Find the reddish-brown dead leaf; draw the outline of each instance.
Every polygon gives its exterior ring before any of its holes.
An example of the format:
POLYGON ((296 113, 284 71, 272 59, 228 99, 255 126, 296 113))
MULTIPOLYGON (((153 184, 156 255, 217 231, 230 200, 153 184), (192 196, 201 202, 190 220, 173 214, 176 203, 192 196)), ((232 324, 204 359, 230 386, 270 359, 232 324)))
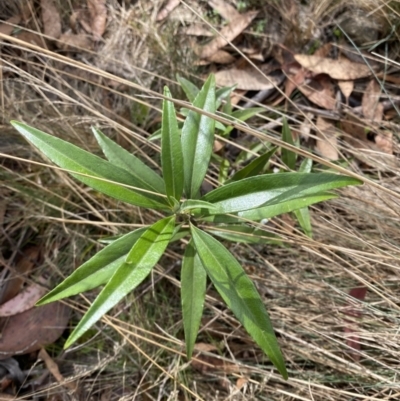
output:
POLYGON ((4 317, 11 316, 21 313, 34 307, 37 301, 44 296, 47 291, 47 288, 35 283, 30 285, 25 288, 18 294, 14 297, 0 306, 0 317, 4 317))
POLYGON ((219 50, 206 60, 208 62, 206 63, 213 62, 219 64, 230 64, 234 62, 236 60, 235 59, 231 54, 226 51, 222 50, 219 50))
POLYGON ((318 153, 329 160, 333 161, 338 160, 339 156, 337 146, 337 139, 336 130, 334 124, 330 121, 322 117, 318 116, 317 118, 316 125, 318 129, 317 132, 317 141, 315 147, 318 153))
POLYGON ((294 90, 299 86, 303 84, 306 77, 308 73, 305 69, 301 68, 296 72, 292 73, 288 72, 287 74, 287 78, 285 84, 285 95, 289 98, 294 90))
POLYGON ((356 63, 344 58, 342 58, 337 60, 311 55, 296 54, 294 57, 297 62, 306 69, 311 71, 315 74, 328 74, 331 78, 339 80, 352 80, 366 77, 371 75, 372 73, 368 66, 360 63, 356 63))
POLYGON ((6 35, 11 35, 11 34, 15 27, 12 25, 17 25, 20 23, 21 19, 22 18, 18 15, 17 15, 10 18, 5 22, 0 23, 0 33, 6 35))
POLYGON ((255 70, 243 70, 235 68, 225 70, 221 70, 215 73, 216 83, 221 86, 228 86, 237 85, 237 89, 248 90, 264 90, 271 89, 277 86, 279 80, 275 77, 269 77, 255 70))
POLYGON ((375 122, 381 122, 383 115, 383 104, 379 103, 379 99, 381 94, 380 84, 374 79, 369 81, 369 82, 365 90, 362 100, 362 109, 364 117, 375 122))
POLYGON ((19 32, 16 36, 18 39, 37 46, 44 48, 46 48, 45 41, 43 36, 34 32, 24 31, 26 30, 19 32))
POLYGON ((258 12, 251 11, 244 14, 240 14, 231 20, 229 24, 221 29, 220 33, 210 42, 203 47, 200 54, 200 58, 209 58, 216 52, 237 37, 252 21, 256 16, 258 12))
POLYGON ((332 47, 332 43, 328 42, 330 43, 326 43, 319 48, 314 52, 314 56, 323 57, 327 57, 332 47))
POLYGON ((1 283, 0 298, 0 305, 10 300, 16 296, 20 291, 28 275, 33 268, 37 263, 40 256, 40 248, 37 246, 30 246, 23 249, 20 254, 16 258, 14 266, 11 266, 9 275, 5 281, 1 283))
MULTIPOLYGON (((361 349, 359 340, 359 336, 356 334, 358 330, 356 323, 348 321, 346 321, 346 325, 344 329, 345 333, 347 334, 346 339, 346 344, 353 349, 357 351, 361 349)), ((364 301, 367 291, 367 287, 357 287, 359 288, 354 288, 350 290, 349 295, 359 300, 364 301)), ((361 317, 361 313, 360 309, 357 309, 350 307, 345 310, 345 314, 356 318, 361 317)), ((353 353, 352 352, 352 356, 355 360, 359 360, 360 356, 357 352, 353 353)))
POLYGON ((335 97, 334 86, 330 78, 326 75, 322 75, 311 80, 307 80, 304 84, 298 86, 298 88, 310 101, 323 108, 330 110, 336 109, 336 101, 335 97))
POLYGON ((162 7, 162 8, 157 15, 156 20, 157 21, 161 21, 165 19, 180 3, 180 0, 168 0, 168 1, 164 7, 162 7))
POLYGON ((91 30, 95 40, 100 40, 105 31, 107 19, 107 9, 105 4, 105 0, 87 0, 88 7, 91 18, 91 30))
POLYGON ((44 34, 52 38, 58 39, 61 35, 61 18, 56 6, 54 0, 41 0, 41 12, 42 20, 44 28, 44 34))
POLYGON ((70 315, 70 308, 60 302, 56 302, 42 306, 33 308, 22 313, 6 318, 2 322, 2 335, 0 339, 0 359, 4 359, 17 354, 26 354, 38 350, 42 347, 53 343, 58 339, 65 329, 68 323, 70 315))
POLYGON ((240 14, 233 6, 226 1, 224 0, 209 0, 208 3, 211 7, 219 13, 225 20, 230 21, 235 18, 239 18, 240 14))

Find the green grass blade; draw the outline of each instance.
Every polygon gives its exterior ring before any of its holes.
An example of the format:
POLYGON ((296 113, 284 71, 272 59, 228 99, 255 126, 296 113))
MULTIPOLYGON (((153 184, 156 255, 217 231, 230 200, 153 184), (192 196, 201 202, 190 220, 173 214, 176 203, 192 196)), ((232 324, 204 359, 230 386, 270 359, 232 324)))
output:
POLYGON ((131 185, 132 177, 128 172, 78 147, 60 139, 29 126, 12 120, 11 124, 32 144, 36 147, 49 159, 54 163, 62 168, 69 170, 73 177, 94 189, 116 199, 138 206, 156 209, 167 209, 166 200, 162 197, 149 196, 144 192, 134 191, 117 184, 131 185), (104 181, 103 179, 108 180, 113 182, 104 181))
POLYGON ((238 212, 275 204, 327 191, 344 186, 361 184, 362 182, 351 177, 340 175, 325 173, 276 173, 247 178, 239 181, 233 182, 218 188, 206 194, 202 199, 213 204, 219 208, 218 214, 238 212))
POLYGON ((120 146, 105 135, 97 128, 92 127, 92 131, 96 139, 104 154, 110 163, 127 171, 132 175, 132 186, 135 186, 155 192, 165 194, 165 187, 163 179, 154 171, 137 157, 120 146))
POLYGON ((111 278, 114 273, 124 262, 130 250, 135 243, 146 230, 146 228, 140 228, 117 239, 100 251, 76 270, 60 284, 42 298, 37 304, 42 305, 52 302, 84 292, 105 284, 111 278))
POLYGON ((284 378, 288 378, 284 360, 271 324, 268 314, 258 293, 253 283, 246 274, 238 262, 226 248, 210 235, 191 225, 192 238, 199 256, 206 271, 220 295, 244 327, 255 341, 266 354, 284 378))
POLYGON ((207 274, 195 249, 191 240, 186 248, 183 260, 181 272, 181 295, 182 311, 187 357, 191 358, 195 342, 200 325, 204 305, 206 289, 206 280, 207 274))
POLYGON ((171 216, 158 221, 147 229, 134 244, 125 261, 117 270, 95 300, 69 337, 65 345, 66 349, 80 337, 95 323, 124 297, 141 283, 149 274, 164 252, 169 242, 174 231, 175 220, 175 216, 171 216))
MULTIPOLYGON (((174 105, 171 101, 163 100, 162 125, 161 157, 163 174, 167 195, 179 201, 182 195, 184 182, 182 147, 174 105)), ((164 89, 164 96, 171 97, 171 94, 167 86, 164 89)))
MULTIPOLYGON (((183 150, 185 190, 186 197, 193 199, 197 197, 200 187, 207 172, 210 159, 212 153, 214 138, 215 120, 190 110, 182 129, 182 150, 183 150)), ((194 106, 210 113, 215 113, 215 80, 214 75, 210 75, 203 87, 193 102, 194 106)))
MULTIPOLYGON (((282 160, 289 169, 294 170, 296 164, 297 154, 293 151, 282 148, 282 160)), ((291 131, 286 118, 284 116, 283 120, 282 133, 282 140, 287 143, 293 145, 294 145, 294 143, 291 131)))
POLYGON ((228 183, 230 182, 242 180, 242 179, 254 176, 260 173, 273 155, 276 151, 278 147, 275 147, 255 159, 246 166, 240 170, 235 173, 227 182, 228 183))

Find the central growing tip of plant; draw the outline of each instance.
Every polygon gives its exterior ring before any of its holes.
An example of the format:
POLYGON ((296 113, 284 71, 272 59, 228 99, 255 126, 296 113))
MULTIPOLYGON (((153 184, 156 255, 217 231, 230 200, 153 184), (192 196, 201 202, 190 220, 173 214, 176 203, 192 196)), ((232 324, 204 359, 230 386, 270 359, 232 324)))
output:
MULTIPOLYGON (((162 177, 134 155, 118 145, 96 128, 93 132, 107 160, 89 153, 67 142, 19 122, 12 122, 13 126, 48 158, 80 181, 102 193, 129 204, 164 212, 166 217, 148 226, 133 231, 114 240, 80 267, 39 301, 40 305, 84 292, 102 286, 102 290, 67 340, 66 348, 79 339, 86 331, 148 276, 170 243, 186 236, 190 238, 184 252, 181 274, 181 301, 187 356, 191 357, 200 325, 205 299, 207 276, 224 301, 255 341, 276 367, 284 378, 288 377, 283 357, 263 302, 254 285, 236 259, 216 237, 232 241, 252 243, 271 243, 271 238, 262 230, 244 222, 257 222, 283 213, 294 212, 306 234, 311 235, 308 206, 336 196, 329 190, 361 182, 346 176, 324 173, 310 173, 312 166, 309 160, 303 161, 299 172, 273 174, 263 171, 277 148, 270 148, 230 177, 223 180, 224 184, 202 196, 200 189, 208 171, 211 158, 218 159, 213 153, 214 135, 216 129, 222 135, 228 135, 232 127, 226 127, 212 118, 192 110, 182 109, 181 114, 185 115, 184 124, 179 123, 169 89, 165 87, 162 110, 161 147, 162 177)), ((230 98, 233 87, 216 90, 214 76, 210 75, 201 89, 183 78, 177 77, 193 107, 214 115, 221 106, 228 119, 244 121, 262 109, 231 111, 230 98)), ((291 170, 295 170, 296 154, 282 149, 282 159, 291 170)), ((292 143, 290 130, 284 121, 283 140, 292 143)))

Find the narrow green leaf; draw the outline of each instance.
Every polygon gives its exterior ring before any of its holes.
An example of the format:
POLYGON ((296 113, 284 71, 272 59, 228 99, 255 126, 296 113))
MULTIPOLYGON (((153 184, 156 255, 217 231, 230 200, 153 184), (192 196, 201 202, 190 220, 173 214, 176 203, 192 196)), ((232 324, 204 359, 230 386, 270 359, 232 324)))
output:
POLYGON ((196 97, 200 91, 199 88, 190 81, 182 77, 178 74, 176 75, 177 79, 179 83, 184 91, 187 97, 190 102, 193 102, 196 97))
MULTIPOLYGON (((297 157, 297 155, 295 152, 282 148, 282 160, 288 168, 294 171, 297 157)), ((287 143, 293 145, 294 145, 294 143, 291 131, 286 118, 284 116, 283 120, 282 133, 282 140, 287 143)))
POLYGON ((223 184, 227 181, 227 179, 230 167, 230 163, 228 159, 226 158, 222 158, 219 169, 218 183, 223 184))
POLYGON ((65 344, 65 349, 73 343, 80 337, 95 323, 124 297, 141 283, 149 274, 164 252, 169 242, 174 231, 175 220, 175 216, 171 216, 158 221, 147 229, 134 244, 126 258, 125 262, 117 269, 109 281, 100 293, 95 300, 69 337, 65 344))
MULTIPOLYGON (((180 200, 183 190, 184 180, 182 147, 174 105, 171 101, 163 100, 162 126, 161 156, 163 175, 168 196, 174 198, 178 201, 180 200)), ((167 86, 164 89, 164 96, 171 98, 171 94, 167 86)))
POLYGON ((133 176, 131 185, 134 186, 158 193, 166 194, 165 187, 163 179, 154 171, 137 157, 120 146, 105 135, 96 127, 92 127, 92 131, 96 139, 104 154, 110 163, 127 171, 133 176))
MULTIPOLYGON (((230 118, 234 121, 239 121, 244 122, 248 120, 250 118, 264 111, 265 111, 265 109, 260 107, 255 107, 257 108, 248 108, 241 110, 237 110, 231 113, 230 118)), ((222 136, 226 137, 232 131, 234 127, 232 126, 228 126, 222 135, 222 136)))
MULTIPOLYGON (((304 232, 308 237, 312 238, 312 228, 309 209, 308 207, 304 207, 294 211, 294 213, 301 227, 304 232)), ((302 172, 307 173, 311 172, 313 162, 312 159, 304 159, 301 164, 298 172, 302 172)))
POLYGON ((296 198, 269 206, 262 207, 245 211, 239 212, 238 216, 245 219, 255 221, 259 221, 263 219, 268 219, 276 216, 282 214, 291 212, 316 203, 339 197, 335 194, 331 193, 327 192, 328 193, 319 193, 305 196, 300 198, 296 198))
POLYGON ((117 239, 100 251, 76 270, 60 284, 38 301, 37 305, 43 305, 52 302, 84 292, 105 284, 112 276, 119 266, 123 264, 130 250, 135 243, 146 230, 148 228, 144 227, 129 233, 117 239))
POLYGON ((253 283, 246 274, 238 262, 226 248, 210 235, 191 225, 192 238, 201 261, 208 275, 219 293, 228 306, 255 341, 266 354, 284 378, 288 378, 284 360, 271 324, 268 314, 258 293, 253 283))
POLYGON ((241 243, 258 244, 281 244, 282 242, 279 236, 261 229, 259 229, 242 224, 240 225, 219 225, 215 227, 211 228, 207 228, 207 232, 209 232, 217 236, 229 241, 241 243))
POLYGON ((195 209, 199 209, 214 210, 215 206, 211 203, 194 199, 196 200, 187 200, 183 201, 181 205, 180 210, 181 213, 185 213, 191 210, 195 209))
MULTIPOLYGON (((182 145, 184 165, 185 193, 187 198, 193 199, 197 197, 200 187, 207 172, 210 159, 212 152, 214 137, 215 120, 204 115, 190 111, 184 123, 182 130, 182 145)), ((210 75, 203 87, 193 102, 193 106, 197 107, 209 113, 215 113, 215 80, 214 75, 210 75)))
POLYGON ((228 183, 230 182, 242 180, 242 179, 254 176, 260 173, 273 155, 276 151, 278 147, 274 147, 267 152, 259 156, 246 166, 240 170, 235 173, 227 182, 228 183))
POLYGON ((191 240, 186 248, 183 260, 181 272, 181 294, 182 312, 186 346, 186 352, 189 359, 191 358, 195 342, 200 325, 204 305, 206 289, 206 279, 207 275, 193 245, 191 240))
POLYGON ((256 176, 227 184, 212 191, 203 196, 202 200, 215 204, 219 209, 218 213, 231 213, 258 208, 262 206, 268 206, 326 191, 344 186, 361 184, 362 182, 351 177, 340 175, 325 173, 279 173, 256 176))
POLYGON ((159 197, 155 197, 144 192, 134 191, 118 184, 132 185, 132 175, 126 171, 90 153, 85 151, 74 145, 29 126, 15 121, 10 122, 29 142, 35 146, 48 158, 57 165, 65 169, 70 170, 73 177, 94 189, 107 195, 117 199, 134 205, 156 209, 166 209, 167 207, 165 198, 159 197), (108 182, 101 179, 105 179, 114 182, 108 182))
POLYGON ((228 98, 230 101, 230 96, 232 92, 236 87, 237 86, 235 83, 235 85, 228 87, 223 87, 216 90, 216 109, 218 109, 222 103, 222 101, 228 98))
POLYGON ((310 208, 306 207, 294 211, 294 213, 301 227, 304 232, 308 237, 312 238, 312 228, 309 209, 310 208))

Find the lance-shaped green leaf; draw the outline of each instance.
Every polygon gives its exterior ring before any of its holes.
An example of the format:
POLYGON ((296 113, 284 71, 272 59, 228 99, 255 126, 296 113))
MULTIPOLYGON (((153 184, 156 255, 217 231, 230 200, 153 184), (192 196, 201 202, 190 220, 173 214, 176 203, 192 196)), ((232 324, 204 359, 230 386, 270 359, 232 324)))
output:
POLYGON ((206 279, 207 275, 193 245, 191 240, 186 248, 183 260, 181 272, 181 295, 182 311, 187 357, 191 358, 195 342, 200 325, 204 305, 206 289, 206 279))
POLYGON ((278 147, 275 147, 255 159, 246 166, 240 170, 235 173, 227 182, 228 183, 230 182, 242 180, 242 179, 254 176, 260 173, 273 155, 276 151, 278 147))
POLYGON ((258 293, 253 283, 246 274, 238 262, 228 250, 220 243, 210 235, 191 225, 192 238, 198 254, 207 273, 217 290, 225 302, 248 332, 255 341, 266 354, 284 378, 287 379, 288 375, 285 366, 284 360, 271 324, 268 314, 258 293))
POLYGON ((73 343, 80 337, 95 323, 124 297, 141 283, 149 274, 164 252, 169 242, 174 231, 175 220, 175 216, 171 216, 158 221, 148 228, 146 230, 135 243, 127 256, 125 261, 116 271, 85 314, 69 337, 65 345, 65 349, 73 343))
MULTIPOLYGON (((172 102, 164 99, 163 102, 162 125, 161 157, 163 174, 167 195, 179 201, 181 197, 183 190, 184 179, 182 147, 174 105, 172 102)), ((167 86, 164 89, 164 96, 171 98, 171 94, 167 86)))
MULTIPOLYGON (((300 208, 300 209, 295 210, 294 213, 301 227, 304 232, 308 237, 312 238, 312 228, 310 214, 308 207, 300 208)), ((299 172, 308 173, 310 173, 312 168, 312 159, 304 159, 299 169, 299 172)))
POLYGON ((104 154, 110 162, 110 163, 127 171, 133 176, 132 181, 132 185, 158 193, 166 194, 165 187, 163 179, 154 171, 137 157, 120 146, 105 135, 97 128, 92 127, 92 131, 96 139, 104 154))
POLYGON ((362 182, 351 177, 340 175, 325 173, 279 173, 277 174, 270 174, 247 178, 239 181, 230 183, 214 190, 202 197, 202 200, 215 204, 219 209, 218 213, 232 213, 284 202, 288 200, 299 198, 345 186, 361 184, 362 182))
POLYGON ((162 197, 157 197, 138 190, 134 191, 118 184, 132 185, 132 176, 126 171, 74 145, 29 126, 15 121, 10 122, 29 142, 35 146, 48 158, 57 165, 68 170, 73 177, 98 191, 117 199, 134 205, 157 209, 167 209, 167 204, 166 199, 162 197))
POLYGON ((211 228, 207 228, 207 232, 209 232, 214 235, 233 242, 256 244, 275 244, 277 245, 282 243, 280 237, 275 234, 259 229, 242 224, 238 225, 230 224, 232 225, 220 225, 211 228))
MULTIPOLYGON (((233 121, 239 121, 244 122, 250 118, 264 111, 265 111, 265 109, 260 107, 255 107, 257 108, 248 108, 241 110, 237 110, 233 112, 232 112, 230 116, 226 116, 226 118, 230 119, 233 121)), ((225 137, 232 131, 234 127, 229 125, 221 135, 225 137)))
POLYGON ((135 243, 146 230, 148 228, 144 227, 129 233, 117 239, 100 251, 76 270, 55 288, 38 301, 37 305, 42 305, 84 292, 105 284, 112 276, 117 269, 123 264, 130 250, 135 243))
MULTIPOLYGON (((230 96, 232 92, 236 87, 237 86, 236 84, 229 87, 223 87, 216 90, 216 109, 218 109, 222 103, 222 101, 228 98, 230 101, 230 96)), ((232 111, 231 110, 229 114, 231 114, 232 111)))
POLYGON ((196 97, 200 91, 198 87, 190 81, 182 77, 178 74, 176 75, 177 79, 179 83, 184 91, 187 97, 190 102, 193 102, 196 97))
MULTIPOLYGON (((190 111, 184 123, 182 130, 182 146, 184 166, 185 193, 187 197, 192 199, 196 198, 201 185, 207 172, 213 146, 214 136, 215 120, 211 118, 193 111, 190 111)), ((209 113, 215 113, 215 80, 214 75, 210 75, 203 87, 193 102, 193 106, 197 107, 209 113)))
MULTIPOLYGON (((296 161, 297 157, 296 153, 290 150, 283 148, 282 149, 282 160, 286 165, 288 167, 292 170, 296 169, 295 168, 296 161)), ((282 137, 283 141, 289 144, 294 145, 294 143, 291 131, 286 118, 284 116, 283 120, 282 133, 282 137)))
MULTIPOLYGON (((294 211, 310 205, 338 197, 336 194, 327 192, 325 193, 321 193, 310 195, 300 198, 296 198, 276 204, 272 205, 249 210, 243 211, 238 213, 238 217, 248 220, 257 221, 264 219, 268 219, 277 216, 281 214, 292 212, 294 211)), ((213 221, 218 223, 218 218, 213 221)))

